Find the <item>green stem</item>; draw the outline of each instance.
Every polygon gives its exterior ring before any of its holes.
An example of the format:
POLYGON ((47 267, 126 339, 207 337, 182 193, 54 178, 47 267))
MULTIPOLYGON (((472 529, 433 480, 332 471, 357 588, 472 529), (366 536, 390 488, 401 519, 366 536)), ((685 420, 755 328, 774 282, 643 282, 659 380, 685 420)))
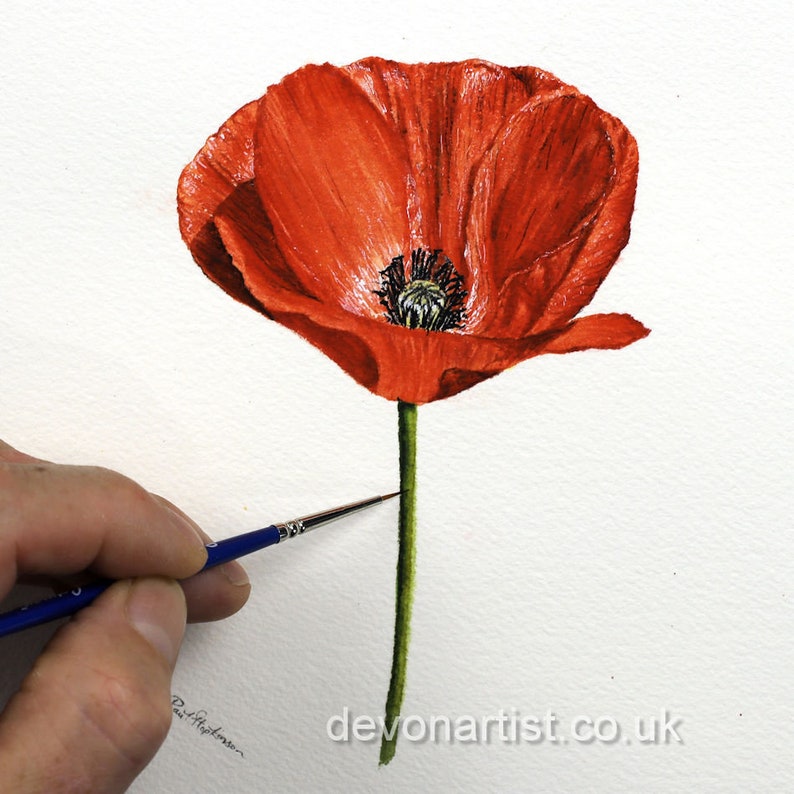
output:
POLYGON ((395 629, 390 684, 385 709, 385 729, 380 748, 380 765, 388 764, 395 755, 399 728, 399 718, 404 696, 410 632, 410 624, 415 580, 416 536, 416 449, 417 405, 398 401, 398 424, 400 483, 399 546, 396 579, 395 629))

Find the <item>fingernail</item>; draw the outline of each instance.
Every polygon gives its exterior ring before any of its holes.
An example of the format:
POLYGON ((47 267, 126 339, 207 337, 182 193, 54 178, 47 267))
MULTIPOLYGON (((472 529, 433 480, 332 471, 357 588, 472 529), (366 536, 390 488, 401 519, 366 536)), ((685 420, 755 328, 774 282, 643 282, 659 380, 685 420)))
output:
POLYGON ((222 565, 220 569, 229 583, 235 586, 241 586, 248 585, 250 581, 247 573, 243 567, 239 562, 233 560, 222 565))
POLYGON ((172 668, 175 663, 184 633, 186 621, 186 607, 182 591, 176 581, 154 578, 133 581, 127 598, 126 609, 127 617, 133 627, 140 634, 161 654, 172 668))

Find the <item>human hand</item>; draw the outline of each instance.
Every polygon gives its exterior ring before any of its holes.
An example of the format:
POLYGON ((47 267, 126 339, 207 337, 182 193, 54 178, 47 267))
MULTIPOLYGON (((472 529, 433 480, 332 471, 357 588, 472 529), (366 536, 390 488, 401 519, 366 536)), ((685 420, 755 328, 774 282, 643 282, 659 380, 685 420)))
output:
POLYGON ((121 475, 105 469, 51 464, 21 453, 0 441, 0 599, 4 598, 19 578, 43 576, 57 578, 85 572, 120 580, 58 630, 0 717, 0 792, 123 792, 151 759, 168 733, 171 717, 171 676, 187 622, 221 619, 239 610, 251 591, 243 568, 234 561, 176 584, 198 572, 206 561, 206 535, 176 507, 121 475))

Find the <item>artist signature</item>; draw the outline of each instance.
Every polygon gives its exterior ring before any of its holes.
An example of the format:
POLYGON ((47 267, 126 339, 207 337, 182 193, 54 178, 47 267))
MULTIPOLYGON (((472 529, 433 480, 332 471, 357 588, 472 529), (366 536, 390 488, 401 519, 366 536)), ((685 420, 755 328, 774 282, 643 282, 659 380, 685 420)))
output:
POLYGON ((172 698, 172 710, 175 717, 194 728, 203 736, 207 736, 214 739, 230 750, 236 753, 241 757, 245 757, 243 751, 225 734, 221 725, 214 726, 210 724, 206 710, 202 709, 189 711, 183 698, 174 694, 172 698))

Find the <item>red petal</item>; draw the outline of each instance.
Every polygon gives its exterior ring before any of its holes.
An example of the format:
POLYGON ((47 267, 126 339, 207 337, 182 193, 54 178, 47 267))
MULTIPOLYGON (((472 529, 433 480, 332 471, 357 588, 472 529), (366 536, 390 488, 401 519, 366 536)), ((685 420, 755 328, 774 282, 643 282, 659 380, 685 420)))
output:
MULTIPOLYGON (((215 226, 219 231, 222 225, 226 228, 231 225, 235 226, 256 253, 257 261, 255 272, 251 273, 241 268, 241 262, 233 257, 225 256, 233 262, 237 273, 242 275, 246 283, 258 280, 268 280, 280 288, 296 290, 310 297, 315 297, 289 266, 278 247, 270 220, 263 210, 253 181, 239 186, 216 210, 214 217, 215 226)), ((225 252, 221 234, 216 233, 225 252)))
POLYGON ((638 175, 638 154, 636 142, 627 129, 615 118, 604 114, 603 123, 614 151, 615 173, 601 209, 587 233, 581 249, 550 296, 540 319, 531 329, 535 332, 555 327, 573 317, 591 301, 596 291, 617 259, 620 252, 628 242, 638 175))
POLYGON ((254 178, 253 163, 253 135, 257 111, 257 102, 251 102, 244 106, 223 124, 216 134, 210 137, 203 148, 181 174, 178 187, 178 200, 180 231, 189 248, 195 239, 213 220, 215 210, 233 191, 235 187, 254 178))
POLYGON ((596 315, 575 321, 561 332, 534 335, 523 339, 491 339, 450 332, 429 332, 392 325, 345 311, 333 303, 325 303, 279 285, 274 280, 260 277, 258 254, 237 225, 218 218, 218 224, 224 243, 247 278, 247 285, 271 317, 311 342, 362 385, 384 398, 419 404, 449 397, 522 361, 542 353, 562 353, 589 348, 615 348, 624 346, 646 335, 649 331, 628 315, 596 315))
POLYGON ((212 136, 190 164, 184 170, 180 178, 177 196, 181 233, 195 259, 207 276, 235 298, 260 311, 262 307, 250 293, 232 258, 226 250, 216 227, 216 219, 223 217, 226 223, 235 223, 257 251, 260 263, 260 278, 271 278, 281 285, 310 293, 288 266, 277 246, 270 221, 264 211, 253 183, 254 134, 257 114, 257 103, 253 102, 240 109, 212 136))
POLYGON ((548 99, 564 94, 571 95, 580 93, 575 87, 563 82, 553 74, 532 66, 521 66, 519 67, 512 67, 508 70, 526 85, 528 94, 536 99, 544 98, 548 99))
MULTIPOLYGON (((649 332, 629 315, 594 315, 563 324, 587 302, 626 242, 636 179, 636 146, 622 125, 550 75, 528 68, 505 70, 470 61, 464 64, 399 67, 421 87, 418 100, 384 78, 379 89, 355 86, 334 67, 307 67, 270 90, 259 106, 261 129, 254 148, 255 104, 240 109, 206 145, 181 176, 179 191, 180 229, 193 254, 207 274, 234 296, 301 334, 365 386, 385 398, 418 403, 449 397, 533 355, 625 346, 649 332), (467 230, 474 264, 484 268, 473 289, 475 316, 463 332, 430 333, 387 324, 371 291, 378 283, 378 273, 395 253, 407 253, 409 192, 405 184, 410 168, 428 206, 443 247, 450 254, 445 229, 465 218, 473 164, 480 158, 485 163, 476 175, 476 193, 467 230), (496 122, 522 93, 536 98, 512 114, 502 135, 496 122), (480 116, 465 86, 479 82, 490 109, 480 116), (509 338, 480 337, 486 324, 475 312, 479 304, 487 308, 490 332, 502 330, 509 338), (610 172, 599 196, 596 184, 603 178, 603 139, 608 140, 610 172), (431 72, 446 86, 441 98, 431 96, 431 72), (257 191, 252 181, 252 150, 256 148, 257 191), (439 134, 442 142, 435 162, 430 156, 439 134), (338 131, 336 112, 351 122, 338 131), (411 164, 404 149, 403 135, 411 142, 411 164), (599 114, 601 127, 592 122, 591 113, 599 114), (549 213, 543 225, 534 215, 549 213), (411 96, 420 107, 409 110, 411 96), (541 168, 538 156, 549 154, 541 168)), ((426 234, 418 216, 413 232, 426 234)), ((373 74, 381 61, 368 59, 373 74)))
POLYGON ((383 320, 369 318, 343 310, 336 302, 324 303, 280 286, 272 280, 259 277, 261 263, 257 252, 237 225, 218 217, 218 225, 224 244, 247 279, 247 286, 260 302, 269 316, 300 334, 323 352, 362 385, 386 399, 422 403, 448 396, 496 373, 527 356, 526 350, 547 340, 543 336, 533 342, 521 341, 480 340, 455 333, 430 333, 389 324, 383 320))
POLYGON ((647 336, 651 331, 628 314, 609 313, 586 316, 573 321, 559 333, 554 335, 543 347, 540 352, 560 354, 588 349, 619 349, 647 336))
POLYGON ((216 209, 232 196, 238 185, 244 184, 253 178, 253 132, 256 115, 256 103, 252 102, 240 109, 210 139, 183 171, 178 184, 177 201, 181 234, 196 261, 208 277, 236 299, 258 309, 258 304, 248 292, 239 273, 234 266, 221 241, 214 223, 216 209))
POLYGON ((567 271, 570 261, 568 257, 549 257, 555 250, 575 248, 575 240, 583 234, 600 208, 613 174, 613 151, 601 121, 603 113, 588 99, 580 95, 566 95, 552 100, 528 105, 507 121, 504 134, 485 158, 478 174, 468 233, 472 261, 481 261, 484 274, 491 279, 481 281, 477 288, 487 287, 487 292, 475 295, 475 311, 472 316, 473 325, 492 335, 520 336, 527 333, 567 271), (526 274, 521 315, 509 314, 501 304, 500 291, 509 301, 509 279, 519 273, 526 274))
POLYGON ((526 82, 507 69, 484 61, 471 60, 459 63, 404 64, 371 57, 344 68, 368 96, 381 114, 390 119, 395 130, 403 136, 406 142, 412 182, 409 203, 412 248, 444 249, 468 284, 472 282, 464 256, 466 221, 468 217, 475 171, 483 155, 491 147, 505 120, 526 103, 531 95, 526 82))
POLYGON ((261 100, 257 124, 255 165, 256 185, 265 210, 272 223, 278 246, 291 268, 313 293, 355 312, 375 317, 382 311, 372 290, 379 286, 379 273, 398 253, 405 253, 408 241, 407 200, 407 162, 403 142, 359 88, 338 68, 327 65, 305 67, 271 88, 261 100))
MULTIPOLYGON (((217 227, 224 246, 243 275, 246 285, 261 311, 286 326, 298 331, 314 315, 329 313, 349 317, 358 317, 342 311, 334 304, 325 305, 302 290, 296 290, 277 278, 273 278, 267 263, 262 257, 262 252, 251 229, 238 223, 221 212, 217 217, 217 227)), ((304 335, 362 385, 372 389, 377 381, 377 368, 374 356, 367 345, 359 337, 340 328, 335 330, 334 335, 328 344, 323 344, 321 338, 316 340, 304 335)))

